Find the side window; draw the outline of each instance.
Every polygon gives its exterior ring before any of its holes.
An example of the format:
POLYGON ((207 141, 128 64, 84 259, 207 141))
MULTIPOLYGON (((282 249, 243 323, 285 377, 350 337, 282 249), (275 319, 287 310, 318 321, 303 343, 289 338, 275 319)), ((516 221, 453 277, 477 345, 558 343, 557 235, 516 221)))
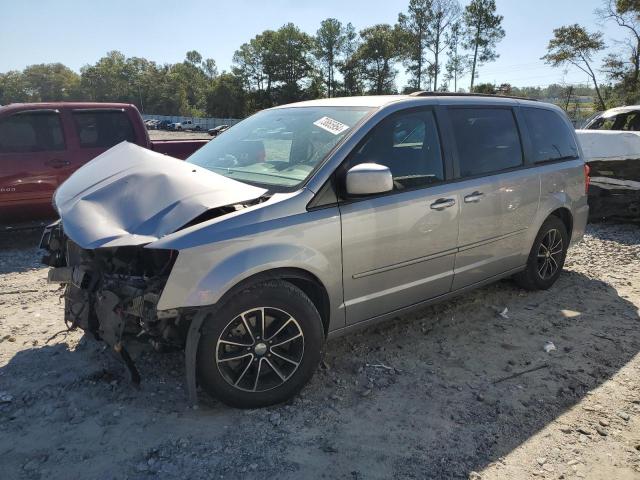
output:
POLYGON ((393 114, 378 124, 365 140, 351 155, 349 162, 350 167, 361 163, 376 163, 387 166, 391 170, 396 190, 426 186, 444 180, 444 171, 442 155, 437 127, 433 112, 429 110, 393 114))
POLYGON ((640 131, 640 112, 630 112, 627 116, 625 123, 622 128, 622 130, 629 131, 640 131))
POLYGON ((512 110, 501 108, 451 108, 449 112, 457 148, 461 177, 468 177, 498 172, 523 165, 523 154, 518 130, 512 110))
POLYGON ((85 111, 79 110, 72 113, 76 126, 80 142, 80 146, 84 148, 109 148, 123 141, 135 142, 135 136, 133 128, 129 119, 125 112, 121 111, 85 111))
POLYGON ((53 111, 44 111, 40 112, 34 112, 18 113, 0 120, 0 153, 38 152, 43 151, 56 151, 65 149, 64 137, 59 114, 53 111))
POLYGON ((553 111, 535 108, 523 108, 523 114, 530 134, 533 150, 533 161, 536 163, 559 160, 572 159, 578 158, 578 149, 573 136, 569 128, 560 116, 553 111))

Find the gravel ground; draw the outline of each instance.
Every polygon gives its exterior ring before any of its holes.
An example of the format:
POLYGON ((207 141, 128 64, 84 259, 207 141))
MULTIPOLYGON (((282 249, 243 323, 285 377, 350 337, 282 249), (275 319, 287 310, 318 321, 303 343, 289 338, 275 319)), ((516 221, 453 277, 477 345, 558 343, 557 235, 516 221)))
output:
POLYGON ((636 226, 592 225, 584 241, 570 251, 565 272, 551 291, 528 293, 505 281, 328 344, 325 363, 307 388, 289 404, 260 410, 236 411, 202 395, 199 409, 188 409, 184 393, 182 354, 143 354, 137 360, 144 382, 135 390, 104 346, 75 332, 56 334, 64 328, 59 290, 45 282, 46 270, 38 265, 37 234, 16 233, 0 238, 0 462, 3 478, 82 479, 216 478, 439 479, 460 478, 481 479, 565 478, 640 479, 640 228, 636 226), (544 351, 551 341, 556 350, 544 351))
POLYGON ((149 130, 148 132, 151 140, 170 140, 193 139, 205 139, 210 140, 212 137, 206 132, 177 131, 155 130, 149 130))

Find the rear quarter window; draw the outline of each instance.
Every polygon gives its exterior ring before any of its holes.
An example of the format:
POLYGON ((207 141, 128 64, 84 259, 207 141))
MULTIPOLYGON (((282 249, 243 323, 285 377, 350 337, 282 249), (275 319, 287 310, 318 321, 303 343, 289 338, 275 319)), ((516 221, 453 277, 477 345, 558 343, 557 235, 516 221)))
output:
POLYGON ((131 123, 127 114, 123 111, 80 111, 72 112, 78 135, 81 147, 86 148, 109 148, 123 141, 135 142, 135 134, 131 123))
POLYGON ((525 121, 527 125, 532 145, 532 161, 536 163, 542 163, 552 161, 575 159, 579 157, 578 150, 573 134, 566 122, 554 111, 536 108, 523 108, 522 110, 525 121))
POLYGON ((523 165, 523 153, 518 129, 512 110, 507 108, 492 108, 453 108, 449 110, 458 156, 460 175, 464 177, 470 177, 495 173, 523 165))

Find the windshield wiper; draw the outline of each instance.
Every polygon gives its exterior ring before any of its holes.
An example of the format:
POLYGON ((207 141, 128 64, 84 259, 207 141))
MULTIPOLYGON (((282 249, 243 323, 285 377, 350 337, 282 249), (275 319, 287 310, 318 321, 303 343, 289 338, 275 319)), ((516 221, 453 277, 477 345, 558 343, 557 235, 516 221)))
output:
POLYGON ((225 171, 229 173, 238 173, 253 174, 285 179, 299 181, 299 179, 297 178, 280 175, 267 173, 250 171, 246 170, 236 169, 225 167, 204 167, 207 168, 225 171))

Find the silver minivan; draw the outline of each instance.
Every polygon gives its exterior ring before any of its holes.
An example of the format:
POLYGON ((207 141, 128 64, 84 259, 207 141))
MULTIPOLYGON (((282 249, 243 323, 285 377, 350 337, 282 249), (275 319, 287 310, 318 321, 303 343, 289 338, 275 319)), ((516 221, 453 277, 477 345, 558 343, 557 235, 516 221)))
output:
POLYGON ((231 406, 254 408, 288 400, 310 380, 321 359, 326 339, 510 276, 524 289, 549 289, 560 275, 568 247, 581 239, 586 224, 588 175, 572 125, 559 107, 518 98, 417 92, 411 95, 335 98, 296 103, 262 111, 237 124, 183 162, 127 143, 119 144, 74 173, 57 191, 53 202, 62 220, 47 228, 42 240, 50 281, 65 284, 65 321, 105 341, 123 359, 134 382, 140 380, 129 346, 145 340, 158 350, 185 349, 188 392, 194 402, 198 386, 231 406))

